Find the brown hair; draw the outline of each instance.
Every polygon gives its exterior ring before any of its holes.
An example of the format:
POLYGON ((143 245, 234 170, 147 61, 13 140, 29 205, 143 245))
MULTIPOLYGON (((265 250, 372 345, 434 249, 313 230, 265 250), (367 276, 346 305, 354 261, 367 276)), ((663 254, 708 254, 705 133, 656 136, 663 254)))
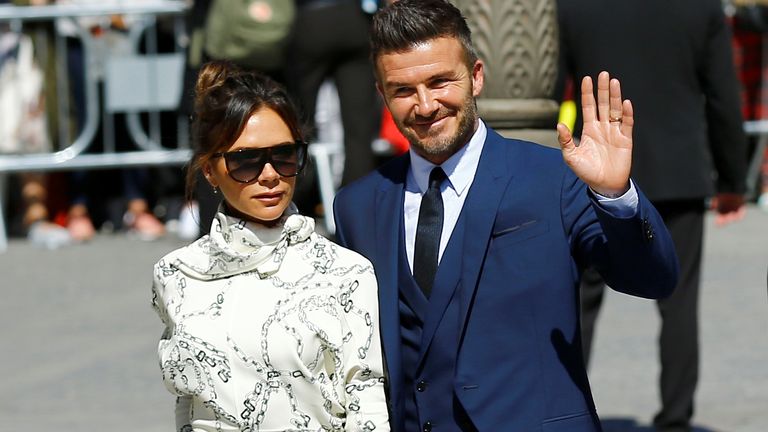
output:
POLYGON ((471 39, 471 32, 463 15, 460 10, 446 0, 399 0, 384 8, 374 15, 370 39, 371 51, 371 58, 375 68, 378 57, 387 53, 408 51, 417 44, 441 37, 449 37, 458 39, 464 49, 465 59, 470 71, 478 56, 471 39))
POLYGON ((195 185, 197 173, 207 161, 211 159, 214 153, 225 151, 241 134, 249 118, 259 109, 268 108, 276 112, 286 124, 295 140, 304 140, 296 109, 287 92, 282 86, 263 74, 244 70, 227 61, 213 61, 202 66, 198 76, 195 88, 194 110, 191 128, 192 134, 193 153, 186 176, 186 196, 191 198, 195 185))

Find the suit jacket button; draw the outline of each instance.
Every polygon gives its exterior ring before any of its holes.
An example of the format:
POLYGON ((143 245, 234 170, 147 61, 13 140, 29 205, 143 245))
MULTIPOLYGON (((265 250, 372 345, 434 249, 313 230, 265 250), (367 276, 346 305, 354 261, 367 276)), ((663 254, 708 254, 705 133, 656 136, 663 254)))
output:
POLYGON ((416 390, 419 392, 423 392, 425 391, 427 387, 427 383, 423 380, 417 383, 416 390))
POLYGON ((423 425, 423 432, 431 432, 432 428, 432 424, 431 421, 426 421, 423 425))

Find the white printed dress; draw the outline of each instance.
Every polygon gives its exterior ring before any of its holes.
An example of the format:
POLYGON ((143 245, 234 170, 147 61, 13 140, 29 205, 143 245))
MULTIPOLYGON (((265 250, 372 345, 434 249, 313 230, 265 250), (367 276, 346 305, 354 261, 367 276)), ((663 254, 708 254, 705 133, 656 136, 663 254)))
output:
POLYGON ((341 247, 314 232, 314 220, 297 214, 293 205, 277 227, 269 228, 227 216, 220 211, 213 223, 211 234, 162 258, 154 267, 153 305, 167 327, 157 348, 164 381, 169 390, 178 396, 176 411, 177 430, 189 431, 388 431, 382 360, 378 324, 377 284, 370 262, 356 253, 341 247))

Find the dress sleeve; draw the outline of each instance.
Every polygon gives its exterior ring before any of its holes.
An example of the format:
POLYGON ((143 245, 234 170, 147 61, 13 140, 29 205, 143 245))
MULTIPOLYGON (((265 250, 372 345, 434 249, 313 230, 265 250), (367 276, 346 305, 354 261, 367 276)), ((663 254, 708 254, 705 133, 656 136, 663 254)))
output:
POLYGON ((390 431, 385 393, 383 364, 379 325, 378 298, 378 285, 371 264, 366 261, 358 269, 357 274, 352 274, 343 284, 340 296, 340 305, 343 309, 344 322, 351 338, 344 346, 343 354, 345 407, 347 414, 345 431, 390 431))
POLYGON ((192 389, 198 384, 195 380, 190 381, 183 372, 185 365, 193 363, 188 352, 180 347, 176 325, 179 306, 183 297, 181 293, 185 280, 178 278, 178 269, 168 264, 164 259, 154 265, 154 274, 152 290, 152 306, 159 316, 165 327, 158 343, 158 356, 160 368, 163 375, 163 381, 168 391, 175 395, 180 396, 188 395, 193 393, 192 389))
MULTIPOLYGON (((175 328, 175 321, 169 312, 169 305, 172 309, 175 302, 174 288, 171 283, 168 276, 172 274, 172 269, 163 259, 154 265, 152 292, 152 306, 165 326, 158 343, 158 355, 160 366, 164 376, 166 375, 167 359, 172 348, 172 341, 175 328)), ((168 387, 167 380, 163 380, 168 388, 173 394, 179 394, 173 389, 168 387)))
MULTIPOLYGON (((163 276, 168 274, 169 269, 163 260, 154 265, 151 303, 153 308, 165 326, 160 338, 158 345, 158 354, 160 366, 165 379, 165 363, 164 359, 167 355, 173 334, 174 326, 173 321, 169 315, 168 310, 168 294, 166 290, 167 279, 163 276)), ((178 396, 176 400, 175 409, 175 418, 176 430, 180 432, 191 430, 189 414, 190 412, 191 396, 178 396)), ((163 379, 170 392, 177 394, 176 390, 168 386, 167 380, 163 379)))
POLYGON ((166 329, 170 326, 170 322, 164 296, 164 284, 162 275, 163 273, 164 261, 160 261, 154 265, 153 272, 152 295, 151 303, 152 307, 158 315, 161 320, 166 327, 166 329))

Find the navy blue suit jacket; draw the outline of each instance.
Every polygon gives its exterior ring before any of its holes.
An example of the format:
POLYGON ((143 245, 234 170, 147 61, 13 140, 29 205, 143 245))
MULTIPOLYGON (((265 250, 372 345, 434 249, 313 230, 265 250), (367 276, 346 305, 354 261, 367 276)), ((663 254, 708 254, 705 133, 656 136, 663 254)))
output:
MULTIPOLYGON (((580 348, 578 280, 582 267, 595 264, 613 289, 646 298, 660 298, 669 295, 677 282, 677 261, 671 240, 659 215, 638 189, 641 198, 635 217, 619 219, 611 216, 598 206, 586 187, 563 162, 561 152, 532 143, 506 139, 489 129, 476 175, 458 220, 464 229, 453 233, 450 242, 461 242, 462 256, 447 263, 444 256, 439 267, 452 266, 450 280, 435 280, 453 287, 445 296, 430 299, 430 307, 436 310, 424 324, 421 350, 425 352, 452 296, 459 296, 461 341, 456 348, 456 373, 452 379, 455 394, 478 430, 590 431, 599 429, 580 348)), ((379 283, 381 333, 388 373, 388 393, 393 430, 400 430, 404 399, 401 364, 397 272, 405 183, 410 159, 407 153, 338 192, 334 206, 338 241, 372 260, 379 283)))

